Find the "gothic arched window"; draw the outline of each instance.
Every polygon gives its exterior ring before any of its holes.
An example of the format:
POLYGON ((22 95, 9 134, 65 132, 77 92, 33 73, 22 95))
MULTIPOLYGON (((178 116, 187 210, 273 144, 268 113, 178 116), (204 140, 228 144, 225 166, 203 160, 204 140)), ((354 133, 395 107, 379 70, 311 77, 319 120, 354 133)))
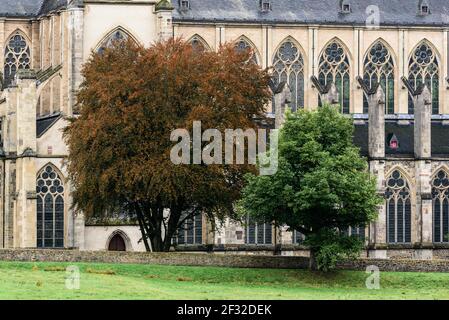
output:
POLYGON ((330 83, 334 83, 336 86, 339 93, 341 112, 347 114, 350 112, 350 69, 349 60, 347 55, 341 44, 336 41, 332 41, 325 49, 320 58, 319 69, 319 82, 324 86, 330 83))
POLYGON ((257 54, 252 46, 246 39, 242 37, 235 43, 235 47, 236 51, 241 52, 247 50, 248 50, 252 51, 252 55, 249 61, 253 62, 254 64, 258 64, 257 54))
POLYGON ((387 180, 387 187, 385 195, 386 200, 387 234, 388 243, 411 243, 411 194, 409 186, 406 180, 399 170, 395 170, 387 180))
MULTIPOLYGON (((292 94, 292 101, 289 108, 294 111, 304 106, 304 60, 299 48, 290 40, 286 40, 280 47, 276 53, 273 62, 274 69, 272 78, 274 83, 277 87, 282 81, 288 83, 292 94)), ((276 107, 273 103, 273 113, 276 107)))
MULTIPOLYGON (((432 112, 437 115, 439 111, 439 67, 436 54, 428 44, 422 42, 414 51, 411 56, 409 63, 409 83, 416 89, 421 84, 425 83, 431 92, 432 98, 432 112)), ((409 114, 414 114, 414 109, 413 100, 409 96, 409 114)))
POLYGON ((119 41, 124 41, 128 40, 129 36, 126 32, 119 28, 113 32, 107 37, 102 41, 98 49, 98 53, 102 53, 104 52, 106 48, 111 47, 114 42, 119 41))
MULTIPOLYGON (((378 40, 369 50, 364 63, 364 81, 371 87, 375 84, 380 83, 381 86, 385 93, 386 100, 385 113, 390 114, 394 114, 394 66, 393 57, 384 43, 378 40)), ((365 96, 364 99, 364 103, 363 107, 364 113, 368 113, 368 102, 365 96)))
POLYGON ((4 70, 4 85, 7 86, 11 84, 18 70, 25 69, 30 69, 31 63, 30 53, 30 49, 28 44, 25 38, 21 33, 17 31, 10 38, 6 45, 5 51, 4 70))
POLYGON ((64 247, 64 187, 62 179, 51 165, 47 165, 43 171, 39 175, 37 179, 36 194, 37 192, 37 248, 60 248, 64 247))
POLYGON ((449 179, 448 175, 445 171, 441 170, 435 177, 432 182, 433 215, 433 222, 434 227, 433 231, 434 237, 434 242, 438 243, 443 242, 449 242, 449 179))
POLYGON ((208 47, 205 41, 198 35, 194 35, 188 42, 191 44, 192 48, 196 51, 200 51, 200 52, 209 50, 208 49, 208 47))

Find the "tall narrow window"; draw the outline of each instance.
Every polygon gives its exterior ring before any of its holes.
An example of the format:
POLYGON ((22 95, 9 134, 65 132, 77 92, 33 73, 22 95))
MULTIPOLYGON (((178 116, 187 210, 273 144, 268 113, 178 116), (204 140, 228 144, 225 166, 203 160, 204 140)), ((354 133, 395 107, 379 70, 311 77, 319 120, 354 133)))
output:
POLYGON ((240 52, 250 50, 252 53, 251 57, 249 61, 254 62, 252 63, 258 64, 257 54, 256 54, 254 49, 251 45, 246 39, 242 37, 235 43, 235 47, 236 51, 240 52))
MULTIPOLYGON (((394 94, 394 66, 393 57, 383 42, 377 41, 369 50, 364 63, 364 81, 371 87, 378 83, 380 84, 385 93, 386 100, 385 113, 390 114, 394 114, 394 101, 395 103, 394 94)), ((364 113, 368 113, 368 102, 365 96, 364 99, 364 103, 363 107, 364 113)))
MULTIPOLYGON (((432 98, 432 111, 435 115, 439 113, 439 67, 436 55, 430 46, 426 43, 422 43, 412 53, 409 63, 409 83, 416 89, 421 84, 426 84, 431 92, 432 98)), ((409 114, 414 114, 414 109, 413 100, 409 96, 409 114)))
POLYGON ((334 83, 336 85, 339 95, 341 112, 347 114, 350 112, 350 69, 349 60, 347 55, 341 44, 336 41, 332 41, 325 49, 320 58, 319 71, 319 81, 324 86, 330 83, 334 83))
POLYGON ((186 220, 178 231, 176 239, 176 244, 185 244, 189 245, 198 244, 202 244, 203 242, 202 229, 203 231, 203 216, 200 214, 186 220))
POLYGON ((434 229, 433 234, 435 243, 449 242, 449 179, 448 175, 445 171, 441 170, 435 177, 432 182, 433 215, 433 220, 434 229))
POLYGON ((252 217, 248 216, 247 219, 245 243, 248 244, 257 244, 261 245, 268 244, 272 244, 273 228, 272 224, 266 223, 259 223, 255 221, 252 217))
POLYGON ((30 49, 24 36, 19 32, 15 32, 10 38, 6 45, 5 51, 4 72, 4 85, 7 86, 11 85, 18 70, 25 69, 30 69, 31 63, 30 53, 30 49))
POLYGON ((391 175, 387 181, 387 187, 385 195, 386 199, 387 221, 387 235, 388 243, 411 243, 411 208, 410 189, 407 182, 399 170, 395 170, 391 175))
POLYGON ((37 194, 37 248, 60 248, 64 247, 64 186, 61 178, 51 165, 47 165, 38 177, 36 190, 37 194))
MULTIPOLYGON (((299 48, 290 40, 286 40, 279 48, 275 55, 273 63, 274 69, 272 77, 275 85, 279 85, 282 81, 288 83, 292 94, 292 101, 289 108, 295 111, 299 108, 304 107, 304 60, 299 48)), ((273 113, 276 107, 273 103, 273 113)))
POLYGON ((114 42, 119 41, 124 41, 128 40, 129 37, 127 33, 122 30, 123 29, 118 28, 102 41, 98 49, 99 54, 104 52, 106 48, 111 47, 114 42))

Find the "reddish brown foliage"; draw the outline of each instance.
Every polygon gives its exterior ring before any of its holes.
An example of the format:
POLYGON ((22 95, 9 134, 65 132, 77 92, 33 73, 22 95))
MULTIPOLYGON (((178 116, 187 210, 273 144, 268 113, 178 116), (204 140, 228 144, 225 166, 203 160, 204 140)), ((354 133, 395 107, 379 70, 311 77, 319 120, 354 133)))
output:
POLYGON ((116 44, 101 54, 94 54, 84 67, 83 74, 85 79, 78 94, 80 116, 69 125, 65 132, 70 153, 68 170, 75 187, 74 198, 75 206, 88 216, 101 216, 126 205, 130 213, 138 218, 144 235, 143 240, 150 239, 154 250, 169 250, 171 239, 179 227, 182 212, 193 214, 203 212, 212 217, 223 217, 232 213, 232 204, 239 197, 243 182, 243 175, 252 168, 248 166, 200 165, 174 165, 170 160, 170 151, 173 146, 169 136, 174 129, 185 128, 191 130, 193 121, 202 121, 202 129, 255 128, 254 117, 264 117, 264 108, 270 97, 267 72, 248 62, 250 53, 237 53, 232 45, 225 46, 217 52, 201 52, 193 50, 190 45, 178 39, 173 39, 166 42, 160 42, 147 49, 138 47, 131 42, 116 44), (163 209, 170 209, 171 215, 164 220, 163 209), (165 225, 165 241, 160 233, 165 225))

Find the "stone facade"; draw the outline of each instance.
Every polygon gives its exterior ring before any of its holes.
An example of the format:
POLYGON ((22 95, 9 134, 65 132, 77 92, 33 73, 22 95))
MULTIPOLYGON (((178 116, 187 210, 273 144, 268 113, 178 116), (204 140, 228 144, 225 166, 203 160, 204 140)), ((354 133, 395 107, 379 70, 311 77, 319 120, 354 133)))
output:
MULTIPOLYGON (((420 12, 420 0, 407 0, 402 3, 361 0, 350 4, 350 10, 342 11, 341 0, 271 0, 268 7, 261 7, 259 1, 169 0, 17 0, 15 4, 0 4, 0 44, 4 50, 0 57, 5 84, 1 94, 0 105, 2 152, 0 162, 0 248, 62 247, 105 251, 114 235, 122 236, 127 251, 142 251, 138 226, 87 226, 82 215, 71 211, 71 187, 64 164, 68 152, 61 133, 67 118, 76 114, 75 93, 82 81, 81 68, 92 51, 99 50, 113 38, 128 37, 145 46, 173 36, 183 38, 208 50, 216 50, 224 43, 231 42, 254 50, 254 60, 263 68, 274 66, 273 104, 266 107, 276 127, 282 126, 284 107, 313 109, 325 102, 341 105, 342 111, 355 119, 355 142, 369 161, 370 172, 377 177, 379 193, 386 196, 386 202, 379 207, 378 221, 365 228, 355 227, 349 231, 365 237, 369 257, 391 257, 426 258, 448 256, 441 251, 449 248, 449 199, 446 194, 449 171, 449 92, 447 82, 449 65, 447 9, 443 0, 432 1, 430 10, 420 12), (367 24, 371 15, 366 13, 367 6, 378 4, 378 25, 367 24), (420 87, 423 78, 428 87, 420 87)), ((208 246, 244 246, 244 252, 276 249, 278 245, 293 246, 298 250, 284 249, 287 254, 297 255, 303 237, 295 231, 247 221, 247 226, 228 220, 215 232, 203 217, 194 223, 200 232, 185 235, 186 249, 192 244, 208 246)))

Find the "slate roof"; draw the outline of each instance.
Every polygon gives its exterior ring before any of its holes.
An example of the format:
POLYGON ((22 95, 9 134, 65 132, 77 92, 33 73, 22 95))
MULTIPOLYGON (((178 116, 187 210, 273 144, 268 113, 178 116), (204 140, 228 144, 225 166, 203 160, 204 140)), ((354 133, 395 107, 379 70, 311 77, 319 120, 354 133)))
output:
MULTIPOLYGON (((409 157, 413 157, 414 153, 414 126, 413 122, 407 125, 403 125, 394 120, 386 120, 385 127, 385 152, 387 157, 395 157, 400 158, 409 157), (394 135, 397 137, 400 146, 394 150, 389 147, 390 138, 394 135)), ((441 157, 445 158, 449 157, 449 125, 444 125, 442 121, 433 120, 431 130, 431 149, 432 157, 441 157)), ((368 155, 368 123, 363 124, 355 124, 354 143, 361 149, 361 153, 364 157, 368 155)))
POLYGON ((366 10, 371 5, 377 5, 380 10, 380 24, 392 26, 445 26, 449 25, 449 0, 427 0, 430 4, 430 15, 424 15, 418 14, 420 0, 351 0, 351 13, 341 13, 340 6, 340 0, 271 0, 272 10, 263 13, 260 9, 260 0, 190 0, 190 9, 185 11, 180 10, 180 0, 172 0, 174 7, 174 21, 228 22, 275 23, 323 24, 365 25, 367 17, 366 10))
POLYGON ((61 8, 66 7, 69 0, 0 0, 0 17, 12 17, 29 18, 38 16, 52 11, 61 8))
POLYGON ((0 16, 5 17, 32 17, 37 15, 42 5, 42 0, 0 0, 0 16))
POLYGON ((44 0, 39 12, 39 15, 48 13, 55 10, 66 7, 68 2, 68 0, 44 0))

